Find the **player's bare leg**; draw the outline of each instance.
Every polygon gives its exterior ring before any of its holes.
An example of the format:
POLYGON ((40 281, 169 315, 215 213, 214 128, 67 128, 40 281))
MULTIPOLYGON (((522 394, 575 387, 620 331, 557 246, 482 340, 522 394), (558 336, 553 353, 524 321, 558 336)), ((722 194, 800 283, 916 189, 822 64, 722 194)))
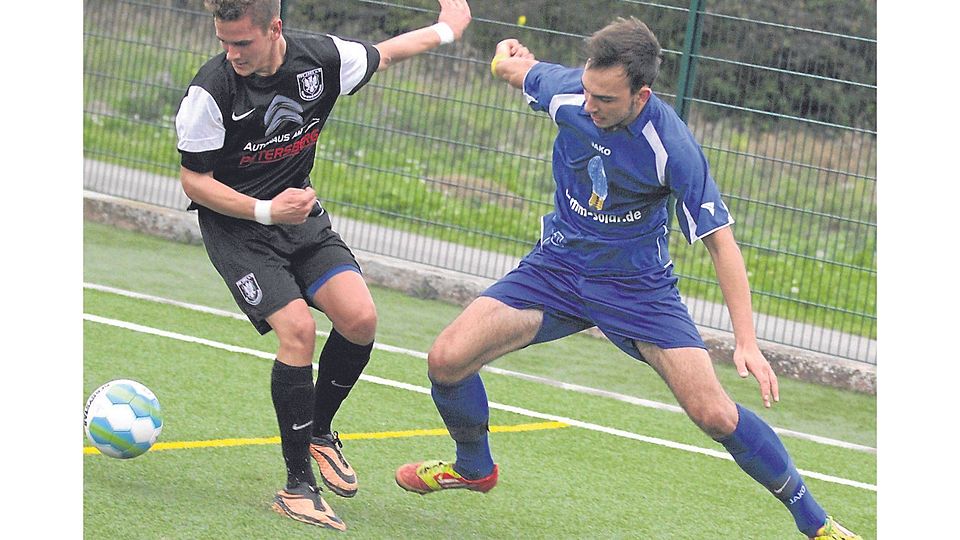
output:
POLYGON ((346 270, 333 275, 318 289, 313 298, 314 304, 323 311, 333 324, 333 328, 325 343, 318 361, 318 374, 316 383, 312 435, 309 449, 319 468, 322 482, 333 492, 344 497, 353 497, 358 491, 358 482, 356 473, 343 454, 338 432, 332 430, 333 419, 369 361, 377 326, 377 312, 371 295, 362 276, 353 270, 346 270))
POLYGON ((533 340, 543 321, 543 313, 537 309, 518 310, 492 298, 481 296, 473 301, 436 339, 428 354, 428 373, 431 380, 444 384, 455 384, 478 372, 482 366, 508 353, 522 348, 533 340))
POLYGON ((276 335, 279 343, 277 357, 279 361, 289 366, 302 367, 311 365, 316 343, 316 324, 305 301, 301 299, 295 299, 266 319, 276 335))
POLYGON ((287 470, 287 483, 285 489, 279 491, 274 499, 273 510, 299 521, 329 528, 344 530, 346 526, 323 499, 318 489, 309 460, 309 447, 313 415, 314 393, 312 367, 311 363, 315 347, 315 322, 304 299, 296 299, 266 318, 279 339, 279 348, 271 376, 271 393, 278 421, 281 438, 281 447, 287 470))
POLYGON ((394 476, 398 485, 409 491, 424 494, 445 489, 458 488, 487 493, 496 484, 499 471, 491 455, 487 433, 489 413, 486 393, 478 372, 483 365, 531 342, 542 324, 544 314, 537 310, 518 310, 490 297, 480 297, 473 302, 437 338, 428 355, 428 374, 432 384, 431 392, 438 409, 451 436, 456 442, 457 458, 455 463, 432 461, 410 463, 400 467, 394 476))
POLYGON ((648 363, 657 372, 670 388, 680 405, 695 424, 712 438, 719 439, 732 434, 737 424, 738 415, 736 405, 729 397, 717 379, 711 359, 704 349, 690 348, 662 349, 654 345, 637 342, 637 347, 648 363))
POLYGON ((336 330, 345 338, 353 343, 367 345, 374 341, 378 319, 375 305, 365 281, 359 273, 352 271, 343 271, 332 276, 314 295, 313 299, 315 304, 330 320, 336 330))
MULTIPOLYGON (((709 356, 705 349, 695 348, 662 349, 654 345, 637 342, 636 346, 647 361, 665 381, 690 419, 707 434, 722 444, 745 472, 766 488, 787 507, 793 516, 799 530, 810 538, 832 538, 823 535, 824 531, 845 531, 829 517, 812 496, 779 438, 767 424, 750 410, 733 402, 719 383, 709 356)), ((831 537, 839 539, 854 539, 859 537, 852 535, 831 537)))

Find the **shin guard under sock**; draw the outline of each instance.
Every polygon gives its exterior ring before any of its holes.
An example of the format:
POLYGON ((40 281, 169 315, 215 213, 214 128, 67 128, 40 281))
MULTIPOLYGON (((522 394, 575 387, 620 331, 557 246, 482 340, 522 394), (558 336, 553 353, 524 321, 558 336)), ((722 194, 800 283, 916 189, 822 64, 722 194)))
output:
POLYGON ((369 361, 373 343, 366 345, 358 345, 349 341, 333 328, 321 352, 318 362, 318 373, 315 390, 314 418, 313 435, 318 436, 330 433, 332 420, 369 361))
POLYGON ((766 488, 787 507, 793 516, 799 530, 808 536, 813 536, 819 527, 823 525, 826 514, 807 489, 802 479, 778 436, 765 422, 751 411, 738 405, 739 420, 735 432, 719 441, 732 456, 737 464, 749 475, 766 488))
POLYGON ((492 473, 494 464, 490 450, 488 437, 489 411, 487 396, 479 373, 453 385, 442 385, 432 381, 431 393, 438 410, 451 436, 456 443, 456 456, 455 471, 469 479, 479 479, 492 473))
POLYGON ((282 453, 286 464, 288 487, 294 487, 303 481, 312 485, 316 484, 309 458, 309 446, 312 430, 314 389, 312 375, 312 366, 296 367, 287 365, 275 360, 271 376, 271 393, 280 431, 282 453))

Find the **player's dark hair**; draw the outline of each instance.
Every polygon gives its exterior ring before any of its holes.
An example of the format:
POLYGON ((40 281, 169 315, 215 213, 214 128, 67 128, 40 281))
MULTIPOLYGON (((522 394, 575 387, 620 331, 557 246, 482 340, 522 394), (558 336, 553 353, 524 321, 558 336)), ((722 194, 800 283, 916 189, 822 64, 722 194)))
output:
POLYGON ((280 10, 280 0, 204 0, 205 8, 212 13, 215 18, 224 21, 236 21, 249 14, 254 25, 266 31, 275 18, 279 18, 280 10))
POLYGON ((633 17, 627 18, 620 17, 587 39, 586 46, 588 57, 587 68, 607 68, 617 66, 623 67, 630 82, 631 91, 635 93, 645 85, 652 86, 658 74, 662 58, 661 48, 657 38, 645 23, 633 17))

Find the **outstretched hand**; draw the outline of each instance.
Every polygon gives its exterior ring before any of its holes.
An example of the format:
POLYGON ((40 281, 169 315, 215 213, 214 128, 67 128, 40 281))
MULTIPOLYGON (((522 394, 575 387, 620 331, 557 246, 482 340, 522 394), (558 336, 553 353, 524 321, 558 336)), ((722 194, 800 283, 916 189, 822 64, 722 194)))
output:
POLYGON ((439 0, 441 10, 437 21, 448 24, 453 31, 455 39, 460 39, 471 20, 471 15, 470 8, 466 0, 439 0))
POLYGON ((745 378, 751 373, 759 383, 761 396, 766 408, 771 408, 771 399, 775 402, 779 402, 779 389, 777 376, 767 360, 757 346, 754 344, 750 346, 736 347, 733 356, 733 360, 740 377, 745 378))
POLYGON ((494 57, 501 56, 507 58, 519 58, 535 60, 534 56, 524 45, 514 38, 509 38, 501 41, 497 44, 494 57))
POLYGON ((316 194, 312 187, 302 188, 291 188, 286 189, 278 195, 272 201, 271 208, 272 220, 275 223, 290 224, 301 224, 305 222, 317 201, 316 194))

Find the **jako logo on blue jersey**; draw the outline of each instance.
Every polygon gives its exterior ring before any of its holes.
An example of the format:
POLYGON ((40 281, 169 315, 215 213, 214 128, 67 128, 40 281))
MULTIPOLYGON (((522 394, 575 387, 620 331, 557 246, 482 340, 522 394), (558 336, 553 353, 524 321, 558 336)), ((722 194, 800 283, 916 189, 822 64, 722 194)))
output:
POLYGON ((606 156, 610 156, 612 152, 609 148, 603 146, 595 142, 591 142, 591 146, 596 150, 602 154, 606 156))

